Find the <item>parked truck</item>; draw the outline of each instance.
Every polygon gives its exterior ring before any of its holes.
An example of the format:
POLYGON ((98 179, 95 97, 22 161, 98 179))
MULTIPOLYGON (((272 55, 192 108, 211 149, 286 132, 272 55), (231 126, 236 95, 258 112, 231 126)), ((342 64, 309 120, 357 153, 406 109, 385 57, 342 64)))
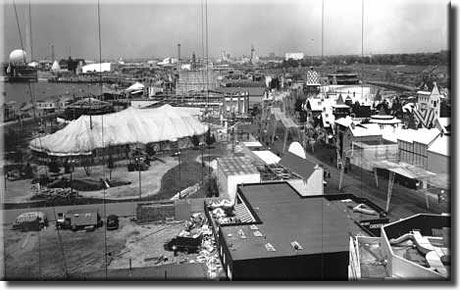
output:
POLYGON ((84 208, 80 209, 75 209, 67 211, 64 215, 63 213, 58 213, 57 217, 56 226, 57 228, 66 229, 70 229, 74 231, 84 229, 90 231, 94 230, 98 227, 100 227, 104 224, 97 210, 93 208, 84 208))

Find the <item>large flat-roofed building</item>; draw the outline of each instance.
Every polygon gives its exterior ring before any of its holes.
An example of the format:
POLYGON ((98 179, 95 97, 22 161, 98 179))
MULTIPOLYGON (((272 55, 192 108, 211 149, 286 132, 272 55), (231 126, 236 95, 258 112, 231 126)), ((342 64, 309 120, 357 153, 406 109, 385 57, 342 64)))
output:
POLYGON ((379 218, 382 210, 370 203, 366 203, 366 208, 374 214, 365 214, 352 209, 361 206, 365 201, 350 195, 313 196, 307 197, 300 196, 296 190, 286 182, 277 182, 261 184, 245 184, 238 187, 237 200, 234 214, 228 221, 224 219, 215 219, 213 211, 208 208, 207 213, 211 220, 218 242, 219 252, 223 267, 229 279, 234 280, 348 280, 348 270, 349 240, 351 235, 368 235, 369 232, 364 230, 359 224, 365 219, 379 218))

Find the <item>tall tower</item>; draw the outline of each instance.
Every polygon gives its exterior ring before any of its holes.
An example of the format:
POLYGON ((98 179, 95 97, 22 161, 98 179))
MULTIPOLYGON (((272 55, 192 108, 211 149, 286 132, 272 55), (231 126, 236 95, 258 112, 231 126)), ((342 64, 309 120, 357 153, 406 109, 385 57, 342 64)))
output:
POLYGON ((254 58, 255 60, 255 50, 253 45, 251 45, 251 50, 250 59, 249 61, 252 65, 254 58))
POLYGON ((196 60, 196 56, 194 51, 192 54, 192 70, 196 70, 197 69, 196 60))
POLYGON ((55 58, 54 49, 54 44, 52 44, 50 45, 51 49, 51 62, 54 62, 55 58))

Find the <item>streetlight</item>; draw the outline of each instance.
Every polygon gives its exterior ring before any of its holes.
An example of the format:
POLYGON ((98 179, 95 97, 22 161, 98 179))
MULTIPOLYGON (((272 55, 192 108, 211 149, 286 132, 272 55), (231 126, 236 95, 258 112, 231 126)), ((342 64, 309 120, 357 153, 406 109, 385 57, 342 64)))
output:
POLYGON ((75 160, 73 159, 71 159, 67 162, 69 163, 70 179, 71 197, 73 194, 73 188, 72 183, 73 179, 73 175, 75 160))
POLYGON ((135 162, 137 166, 138 170, 139 178, 139 202, 141 199, 141 165, 142 157, 138 155, 138 156, 135 157, 135 162))

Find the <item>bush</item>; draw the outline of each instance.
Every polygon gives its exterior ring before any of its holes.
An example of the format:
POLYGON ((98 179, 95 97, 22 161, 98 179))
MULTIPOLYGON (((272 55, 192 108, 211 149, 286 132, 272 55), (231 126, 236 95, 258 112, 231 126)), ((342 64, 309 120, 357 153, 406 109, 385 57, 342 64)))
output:
POLYGON ((199 136, 194 135, 191 137, 191 141, 194 147, 195 145, 195 147, 199 146, 200 142, 199 138, 197 137, 199 136))
POLYGON ((208 146, 213 144, 215 141, 215 139, 211 133, 210 129, 209 129, 206 134, 205 137, 205 141, 208 146))

